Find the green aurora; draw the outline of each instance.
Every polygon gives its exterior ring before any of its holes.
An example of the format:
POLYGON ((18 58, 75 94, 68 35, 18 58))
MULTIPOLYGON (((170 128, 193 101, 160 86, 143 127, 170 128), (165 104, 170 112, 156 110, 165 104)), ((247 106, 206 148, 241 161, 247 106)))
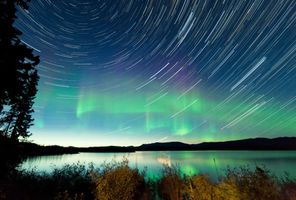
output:
MULTIPOLYGON (((111 137, 117 137, 123 133, 138 138, 148 135, 152 137, 156 141, 164 139, 170 141, 179 140, 191 143, 203 141, 211 141, 235 139, 260 136, 265 136, 270 129, 274 133, 284 133, 292 136, 296 131, 295 121, 296 117, 295 113, 289 110, 289 101, 286 105, 278 104, 272 99, 267 100, 262 96, 252 101, 247 100, 238 101, 238 99, 227 102, 227 98, 224 102, 203 98, 202 92, 190 91, 171 91, 163 93, 143 92, 136 91, 132 92, 121 92, 115 93, 105 92, 101 94, 91 90, 82 90, 78 92, 77 89, 66 88, 68 95, 55 98, 55 102, 50 101, 50 96, 36 99, 41 104, 46 104, 48 108, 55 107, 66 112, 59 112, 57 118, 50 118, 37 112, 36 128, 40 130, 47 128, 45 120, 58 124, 63 122, 69 124, 73 121, 73 125, 69 126, 68 130, 74 132, 78 130, 82 133, 97 129, 111 137), (71 104, 64 102, 65 98, 71 100, 71 104)), ((48 94, 62 93, 63 88, 59 88, 60 91, 47 91, 48 94)), ((53 112, 50 108, 48 112, 53 112)))

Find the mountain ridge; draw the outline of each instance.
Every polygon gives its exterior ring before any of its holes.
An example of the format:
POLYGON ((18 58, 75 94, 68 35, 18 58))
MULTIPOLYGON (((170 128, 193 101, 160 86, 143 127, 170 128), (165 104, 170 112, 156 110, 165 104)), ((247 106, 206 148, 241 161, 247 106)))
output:
POLYGON ((286 137, 268 138, 260 137, 258 138, 251 138, 236 140, 225 141, 215 142, 204 142, 196 144, 188 144, 180 142, 169 142, 144 144, 137 147, 135 147, 142 151, 153 150, 296 150, 296 137, 286 137))

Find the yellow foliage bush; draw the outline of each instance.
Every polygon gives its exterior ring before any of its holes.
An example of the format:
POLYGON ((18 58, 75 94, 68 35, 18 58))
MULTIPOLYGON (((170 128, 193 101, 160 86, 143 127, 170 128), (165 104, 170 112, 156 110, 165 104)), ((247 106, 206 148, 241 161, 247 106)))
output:
POLYGON ((217 184, 212 183, 206 175, 199 175, 197 176, 189 177, 187 181, 186 182, 185 190, 188 195, 189 199, 194 200, 239 200, 240 198, 240 192, 234 181, 235 180, 228 179, 217 184))
POLYGON ((214 190, 215 196, 214 194, 214 199, 225 200, 240 200, 242 195, 234 180, 232 179, 226 179, 215 186, 214 190))
POLYGON ((214 187, 213 186, 206 175, 197 175, 199 176, 195 176, 188 178, 187 183, 185 187, 186 192, 191 200, 207 200, 212 199, 214 187))
POLYGON ((128 166, 127 160, 125 160, 121 163, 114 163, 110 165, 105 166, 102 174, 96 175, 97 174, 92 175, 96 185, 94 193, 95 198, 99 200, 124 200, 143 199, 143 196, 148 196, 144 194, 147 193, 147 189, 145 185, 144 175, 139 173, 138 169, 133 169, 128 166))
POLYGON ((175 167, 164 166, 163 176, 159 182, 158 186, 159 194, 164 200, 180 200, 184 199, 184 181, 181 177, 181 176, 180 172, 178 168, 174 166, 175 167))
POLYGON ((267 170, 262 169, 258 167, 257 166, 255 171, 251 171, 247 168, 243 168, 237 171, 233 170, 233 171, 228 172, 228 179, 233 179, 238 188, 240 192, 240 198, 243 200, 277 200, 281 199, 281 194, 280 196, 281 190, 280 185, 275 177, 271 176, 267 170))

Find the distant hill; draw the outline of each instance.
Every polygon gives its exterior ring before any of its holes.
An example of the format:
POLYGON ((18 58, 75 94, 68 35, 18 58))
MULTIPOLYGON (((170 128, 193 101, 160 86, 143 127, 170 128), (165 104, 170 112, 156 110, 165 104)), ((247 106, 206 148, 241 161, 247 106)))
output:
POLYGON ((264 138, 256 138, 239 140, 220 142, 206 142, 198 144, 187 144, 179 142, 158 143, 144 144, 136 148, 136 150, 141 151, 169 150, 296 150, 296 137, 281 137, 272 139, 264 138))
POLYGON ((296 150, 296 137, 280 137, 278 138, 269 139, 267 138, 260 138, 248 139, 231 141, 219 142, 207 142, 193 145, 195 149, 205 150, 203 149, 222 150, 296 150))
POLYGON ((166 150, 181 150, 188 149, 191 145, 185 143, 179 142, 173 142, 161 143, 157 142, 159 143, 144 144, 138 147, 134 147, 139 151, 149 151, 166 150))
POLYGON ((131 146, 126 147, 116 146, 105 146, 103 147, 92 147, 78 148, 76 149, 80 152, 111 152, 109 153, 118 152, 135 152, 135 147, 131 146))

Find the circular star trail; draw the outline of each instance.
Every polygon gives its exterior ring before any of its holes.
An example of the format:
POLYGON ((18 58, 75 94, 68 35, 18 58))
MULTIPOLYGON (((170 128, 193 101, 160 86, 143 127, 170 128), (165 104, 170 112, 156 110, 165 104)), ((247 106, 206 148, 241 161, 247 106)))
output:
POLYGON ((83 1, 75 0, 33 0, 29 5, 29 10, 19 10, 16 25, 23 33, 22 41, 33 49, 42 58, 38 69, 40 77, 39 90, 35 103, 35 124, 32 129, 34 140, 39 143, 83 146, 92 145, 131 145, 159 141, 183 141, 188 143, 258 137, 296 136, 296 4, 293 0, 279 1, 274 0, 226 1, 215 0, 198 1, 192 0, 87 0, 83 1))

